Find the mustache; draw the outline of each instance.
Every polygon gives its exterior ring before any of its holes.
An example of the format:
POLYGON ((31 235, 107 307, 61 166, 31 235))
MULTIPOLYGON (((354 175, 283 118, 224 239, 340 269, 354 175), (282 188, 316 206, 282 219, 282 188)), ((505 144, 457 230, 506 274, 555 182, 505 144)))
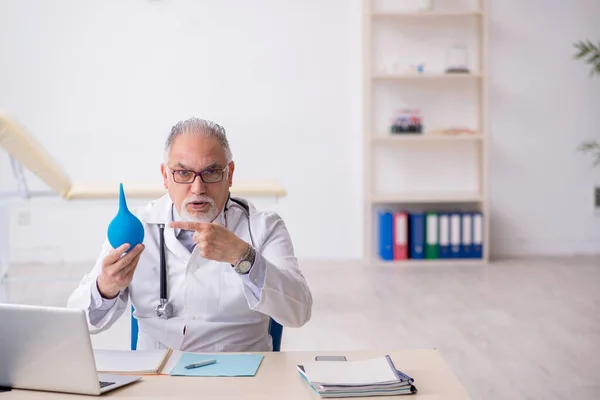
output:
POLYGON ((185 200, 183 204, 184 206, 190 203, 195 202, 203 202, 211 204, 213 206, 215 206, 215 202, 214 199, 213 199, 208 196, 202 195, 198 195, 200 196, 194 196, 189 198, 185 200))

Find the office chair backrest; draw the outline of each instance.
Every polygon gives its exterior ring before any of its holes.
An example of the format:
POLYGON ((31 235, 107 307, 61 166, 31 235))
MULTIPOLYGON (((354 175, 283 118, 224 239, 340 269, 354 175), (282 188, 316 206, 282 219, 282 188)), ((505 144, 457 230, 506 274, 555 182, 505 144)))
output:
POLYGON ((279 352, 281 347, 282 336, 283 326, 275 321, 274 319, 270 318, 268 331, 272 338, 273 346, 273 352, 279 352))
MULTIPOLYGON (((268 331, 272 338, 273 344, 273 352, 279 352, 281 347, 282 336, 283 326, 271 318, 270 318, 268 331)), ((137 350, 138 329, 139 331, 137 319, 133 316, 134 308, 132 305, 131 310, 131 350, 137 350)))
POLYGON ((137 350, 138 331, 139 331, 138 323, 137 319, 133 316, 135 309, 132 305, 131 307, 131 339, 130 346, 131 350, 137 350))

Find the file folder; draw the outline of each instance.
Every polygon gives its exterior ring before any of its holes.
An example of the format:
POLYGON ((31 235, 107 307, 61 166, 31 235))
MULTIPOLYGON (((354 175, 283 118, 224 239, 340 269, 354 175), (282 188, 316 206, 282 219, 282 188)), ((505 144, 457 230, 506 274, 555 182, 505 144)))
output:
POLYGON ((394 244, 393 233, 393 216, 392 212, 388 211, 378 211, 379 229, 379 255, 382 260, 388 261, 393 260, 393 248, 394 244))
POLYGON ((262 354, 227 354, 223 353, 211 354, 207 354, 189 353, 185 352, 171 371, 169 375, 174 376, 218 377, 255 376, 264 358, 262 354), (192 369, 186 369, 184 366, 209 359, 216 359, 216 363, 192 369))
POLYGON ((394 361, 389 355, 369 359, 345 361, 306 361, 297 365, 297 370, 302 377, 320 398, 363 398, 379 396, 409 395, 418 393, 414 379, 396 368, 394 361))
POLYGON ((478 213, 473 213, 473 258, 483 258, 483 245, 484 247, 483 238, 483 216, 481 212, 476 212, 478 213))
POLYGON ((411 213, 410 216, 410 220, 409 225, 410 235, 409 246, 410 250, 409 255, 411 259, 424 259, 425 255, 425 217, 424 213, 411 213))
POLYGON ((425 259, 437 259, 438 257, 439 248, 438 239, 439 235, 438 218, 438 214, 433 212, 426 213, 426 238, 425 259))
POLYGON ((404 260, 408 258, 408 217, 407 213, 403 212, 395 212, 394 215, 394 241, 393 256, 394 260, 404 260))
POLYGON ((450 258, 460 258, 461 254, 461 217, 460 213, 451 213, 450 216, 450 258))
POLYGON ((461 234, 462 238, 461 243, 461 258, 473 258, 473 248, 472 244, 473 238, 473 214, 466 212, 462 214, 461 229, 461 234))
POLYGON ((449 214, 445 213, 441 213, 438 218, 439 220, 439 248, 438 257, 442 259, 450 258, 450 218, 449 214))

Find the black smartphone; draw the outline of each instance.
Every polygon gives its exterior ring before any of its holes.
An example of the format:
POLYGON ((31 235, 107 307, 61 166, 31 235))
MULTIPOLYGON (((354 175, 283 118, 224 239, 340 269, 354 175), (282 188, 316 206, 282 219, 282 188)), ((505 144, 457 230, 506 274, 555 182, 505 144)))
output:
POLYGON ((316 356, 315 359, 315 361, 347 361, 345 356, 316 356))

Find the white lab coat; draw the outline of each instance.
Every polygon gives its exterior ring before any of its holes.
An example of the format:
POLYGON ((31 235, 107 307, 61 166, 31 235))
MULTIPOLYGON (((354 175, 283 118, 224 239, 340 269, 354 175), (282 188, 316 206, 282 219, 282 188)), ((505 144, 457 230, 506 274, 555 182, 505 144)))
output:
MULTIPOLYGON (((168 194, 151 202, 144 208, 132 211, 142 221, 145 230, 144 249, 129 287, 121 292, 116 301, 109 307, 94 300, 93 292, 103 259, 112 248, 106 240, 94 267, 82 280, 68 301, 68 307, 86 309, 90 333, 97 333, 107 329, 123 314, 130 319, 130 309, 127 305, 129 298, 135 308, 135 315, 139 324, 138 349, 171 348, 184 351, 200 352, 211 351, 272 351, 272 340, 268 333, 269 316, 285 327, 300 327, 310 320, 313 300, 309 287, 298 266, 289 234, 278 213, 257 211, 250 202, 249 218, 242 208, 228 201, 227 228, 243 240, 252 244, 266 261, 266 274, 259 300, 228 263, 212 261, 202 257, 196 247, 191 254, 175 235, 175 230, 168 226, 172 218, 172 202, 168 194), (160 256, 158 224, 165 224, 165 248, 168 280, 168 297, 174 308, 174 316, 167 320, 158 318, 155 309, 160 297, 160 256)), ((223 212, 217 220, 224 221, 223 212)))

